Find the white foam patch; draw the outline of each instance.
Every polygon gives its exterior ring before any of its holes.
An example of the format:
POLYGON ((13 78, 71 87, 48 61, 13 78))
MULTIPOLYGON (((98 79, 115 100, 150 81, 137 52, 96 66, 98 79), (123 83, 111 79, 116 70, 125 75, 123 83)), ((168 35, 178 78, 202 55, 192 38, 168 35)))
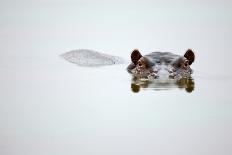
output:
POLYGON ((68 52, 65 53, 60 56, 62 57, 68 61, 72 63, 74 63, 80 66, 94 67, 95 66, 103 66, 117 64, 122 64, 125 62, 122 58, 115 56, 110 55, 98 52, 92 50, 84 49, 78 49, 80 50, 75 50, 68 52))

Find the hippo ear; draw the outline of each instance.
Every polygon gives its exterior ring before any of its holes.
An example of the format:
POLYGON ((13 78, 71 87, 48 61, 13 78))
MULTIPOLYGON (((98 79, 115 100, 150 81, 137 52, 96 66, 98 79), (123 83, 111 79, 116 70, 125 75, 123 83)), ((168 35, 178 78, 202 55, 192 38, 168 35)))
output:
POLYGON ((195 58, 194 52, 190 49, 188 49, 184 55, 185 59, 186 57, 189 62, 189 66, 190 65, 194 62, 195 58))
POLYGON ((139 51, 140 50, 136 49, 132 51, 134 52, 131 53, 131 61, 135 64, 137 64, 137 62, 142 56, 139 51))

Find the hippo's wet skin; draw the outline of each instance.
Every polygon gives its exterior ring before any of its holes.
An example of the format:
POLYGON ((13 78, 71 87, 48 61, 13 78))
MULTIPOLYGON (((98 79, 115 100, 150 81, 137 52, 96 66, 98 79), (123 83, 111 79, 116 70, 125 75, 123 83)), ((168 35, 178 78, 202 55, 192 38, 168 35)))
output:
POLYGON ((195 56, 192 50, 188 49, 184 55, 184 56, 175 55, 175 54, 168 52, 153 52, 147 55, 142 56, 138 50, 136 48, 131 54, 131 59, 132 63, 127 67, 128 72, 139 78, 156 79, 167 79, 171 78, 173 79, 188 78, 190 77, 192 73, 192 68, 191 70, 190 65, 194 62, 195 56))
POLYGON ((194 80, 191 78, 192 70, 189 66, 194 62, 195 56, 192 50, 188 49, 183 56, 176 55, 172 53, 168 52, 153 52, 147 55, 142 56, 136 48, 131 54, 131 64, 127 68, 128 72, 133 75, 132 79, 131 88, 133 92, 139 92, 140 88, 150 88, 156 90, 176 88, 177 87, 181 89, 184 88, 188 92, 192 92, 194 89, 194 80))

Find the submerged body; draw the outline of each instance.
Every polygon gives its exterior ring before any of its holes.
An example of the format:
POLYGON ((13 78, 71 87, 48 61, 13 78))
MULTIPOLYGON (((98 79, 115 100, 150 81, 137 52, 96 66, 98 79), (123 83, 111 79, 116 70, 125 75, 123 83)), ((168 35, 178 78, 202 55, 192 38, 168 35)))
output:
POLYGON ((142 56, 138 50, 137 49, 132 52, 131 57, 131 63, 127 68, 128 72, 130 73, 134 76, 138 78, 155 79, 176 79, 187 78, 191 77, 192 71, 190 67, 190 65, 194 62, 195 56, 192 50, 187 50, 183 57, 169 52, 153 52, 147 55, 142 56))

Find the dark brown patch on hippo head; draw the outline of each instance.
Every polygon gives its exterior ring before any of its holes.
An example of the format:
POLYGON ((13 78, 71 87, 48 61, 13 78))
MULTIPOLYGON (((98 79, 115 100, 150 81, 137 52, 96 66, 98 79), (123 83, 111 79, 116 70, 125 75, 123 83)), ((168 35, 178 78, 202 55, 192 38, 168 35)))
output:
POLYGON ((142 56, 138 49, 134 49, 132 53, 131 54, 131 61, 136 65, 138 61, 142 56))
POLYGON ((188 61, 189 66, 190 65, 194 62, 195 58, 195 56, 194 52, 190 49, 188 49, 184 55, 184 56, 188 61))

